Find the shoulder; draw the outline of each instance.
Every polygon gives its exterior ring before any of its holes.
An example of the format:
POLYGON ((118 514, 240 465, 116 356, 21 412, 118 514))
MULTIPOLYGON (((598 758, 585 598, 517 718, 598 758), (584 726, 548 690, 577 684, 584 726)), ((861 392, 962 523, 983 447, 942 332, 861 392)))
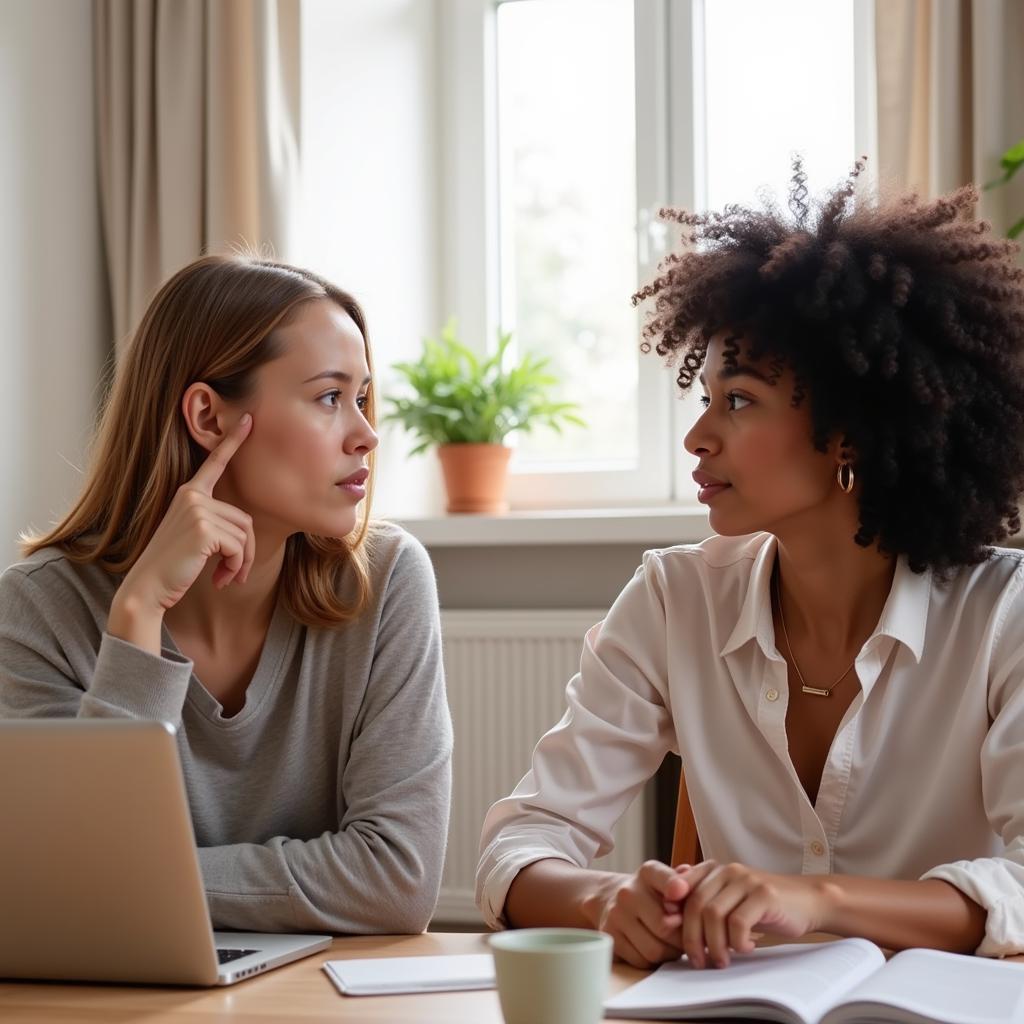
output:
POLYGON ((37 632, 55 633, 66 638, 74 634, 89 637, 91 644, 105 626, 110 604, 120 579, 98 565, 75 563, 61 549, 45 548, 10 566, 0 576, 0 622, 5 623, 5 631, 17 631, 21 627, 37 632))
POLYGON ((997 547, 992 549, 989 557, 978 564, 959 567, 942 579, 933 580, 932 588, 934 597, 953 604, 958 604, 968 600, 978 605, 999 606, 1024 600, 1024 550, 997 547))
POLYGON ((384 520, 376 520, 371 523, 366 539, 368 569, 374 590, 384 594, 411 590, 421 594, 425 589, 436 596, 436 583, 434 569, 428 553, 418 540, 400 526, 384 520))
POLYGON ((975 566, 967 567, 960 572, 977 577, 997 586, 1009 583, 1015 579, 1019 581, 1024 578, 1024 549, 1013 548, 993 547, 989 558, 975 566))
MULTIPOLYGON (((940 577, 928 574, 929 583, 919 604, 927 609, 926 647, 942 649, 952 635, 980 655, 987 650, 992 659, 990 667, 997 677, 1001 666, 1016 665, 1024 648, 1024 550, 993 547, 988 558, 976 564, 958 567, 940 577)), ((908 584, 910 593, 921 593, 922 584, 908 584)))
POLYGON ((1007 702, 1021 693, 1024 674, 1024 552, 1017 549, 994 548, 986 560, 975 565, 958 568, 944 580, 933 582, 931 592, 932 605, 929 611, 929 635, 938 647, 949 636, 955 636, 975 660, 981 659, 986 665, 989 697, 989 714, 994 718, 1007 702))
POLYGON ((695 585, 705 588, 725 588, 735 582, 744 585, 748 582, 757 561, 772 538, 767 532, 735 537, 715 536, 696 544, 679 545, 645 552, 639 573, 662 579, 665 585, 672 587, 677 586, 695 585))
POLYGON ((0 576, 0 591, 9 594, 16 593, 23 596, 36 595, 37 599, 64 602, 72 595, 78 595, 91 605, 108 606, 120 579, 96 564, 83 564, 72 561, 62 549, 47 547, 6 568, 0 576))
POLYGON ((972 607, 976 613, 994 614, 997 634, 1001 632, 1008 617, 1020 621, 1024 603, 1024 550, 1007 548, 993 548, 989 557, 981 563, 959 568, 945 580, 933 584, 933 598, 949 608, 972 607))
POLYGON ((739 537, 714 536, 698 544, 680 545, 647 551, 633 578, 621 592, 609 614, 609 620, 632 631, 639 628, 662 628, 671 621, 703 635, 713 623, 735 623, 750 599, 752 581, 760 561, 772 554, 771 534, 757 534, 739 537))

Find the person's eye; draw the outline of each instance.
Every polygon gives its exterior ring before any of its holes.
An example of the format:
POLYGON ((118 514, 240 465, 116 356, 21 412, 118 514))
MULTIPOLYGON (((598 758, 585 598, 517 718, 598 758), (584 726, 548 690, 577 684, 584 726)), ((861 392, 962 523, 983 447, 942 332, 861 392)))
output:
POLYGON ((709 395, 700 395, 699 398, 699 402, 702 407, 706 410, 710 405, 711 401, 709 395))
POLYGON ((734 392, 730 392, 726 396, 731 411, 738 411, 746 406, 750 404, 750 400, 745 397, 734 392), (743 403, 738 405, 737 403, 743 403))
POLYGON ((369 403, 369 396, 365 394, 357 397, 356 403, 358 408, 361 412, 365 412, 369 403))
POLYGON ((340 390, 332 390, 319 397, 317 400, 319 403, 324 404, 332 408, 336 408, 341 394, 340 390))

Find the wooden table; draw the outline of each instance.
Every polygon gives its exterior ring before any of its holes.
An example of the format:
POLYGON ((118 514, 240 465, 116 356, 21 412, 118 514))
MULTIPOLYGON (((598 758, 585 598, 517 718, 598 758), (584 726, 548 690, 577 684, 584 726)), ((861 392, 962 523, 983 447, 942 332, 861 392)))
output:
MULTIPOLYGON (((341 997, 321 968, 327 959, 488 952, 487 934, 431 933, 422 935, 337 938, 328 953, 321 953, 232 986, 207 989, 0 981, 0 1023, 26 1022, 116 1024, 168 1024, 174 1022, 250 1021, 259 1024, 274 1022, 348 1022, 378 1024, 503 1024, 495 990, 378 997, 341 997)), ((614 994, 644 977, 646 972, 615 962, 608 994, 614 994)), ((812 935, 805 940, 820 941, 834 936, 812 935)))
MULTIPOLYGON (((485 934, 430 933, 417 936, 384 936, 337 938, 330 950, 231 986, 211 989, 191 989, 28 982, 0 982, 0 1021, 6 1024, 25 1021, 58 1024, 70 1022, 161 1024, 172 1022, 250 1021, 261 1024, 277 1021, 363 1022, 374 1024, 501 1024, 502 1018, 495 990, 377 997, 345 997, 339 994, 320 966, 328 959, 340 958, 489 952, 485 934)), ((609 994, 617 992, 643 977, 645 972, 615 963, 609 994)))

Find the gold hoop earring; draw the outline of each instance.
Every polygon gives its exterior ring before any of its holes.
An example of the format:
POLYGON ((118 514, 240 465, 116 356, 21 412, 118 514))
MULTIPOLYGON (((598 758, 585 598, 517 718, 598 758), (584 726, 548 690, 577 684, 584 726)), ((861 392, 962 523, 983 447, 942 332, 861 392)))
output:
POLYGON ((837 472, 837 483, 844 493, 849 494, 853 489, 855 477, 852 467, 849 463, 843 463, 839 465, 837 472))

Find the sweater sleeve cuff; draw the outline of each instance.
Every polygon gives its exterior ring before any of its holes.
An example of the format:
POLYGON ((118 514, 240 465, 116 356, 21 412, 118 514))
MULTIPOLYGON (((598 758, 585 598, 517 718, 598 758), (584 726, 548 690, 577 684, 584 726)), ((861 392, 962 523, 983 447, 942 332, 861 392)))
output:
POLYGON ((81 704, 81 717, 126 717, 165 721, 178 727, 192 669, 192 662, 170 651, 164 651, 161 656, 156 656, 136 646, 104 632, 91 682, 81 704))

